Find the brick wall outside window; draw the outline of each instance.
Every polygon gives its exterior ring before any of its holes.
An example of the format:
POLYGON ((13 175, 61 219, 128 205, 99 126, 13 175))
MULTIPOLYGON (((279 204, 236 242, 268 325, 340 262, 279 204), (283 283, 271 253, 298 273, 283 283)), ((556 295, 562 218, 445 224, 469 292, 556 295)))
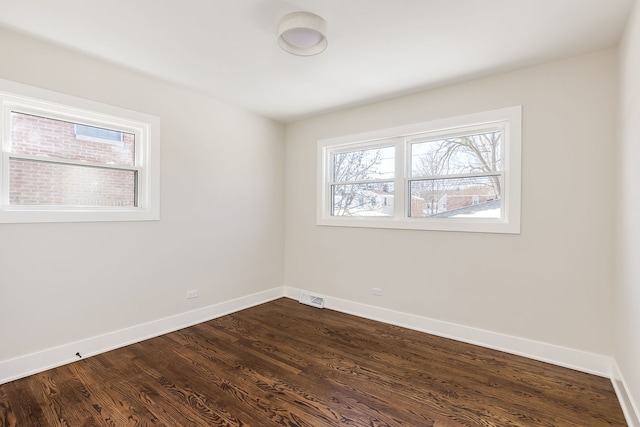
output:
POLYGON ((103 142, 83 140, 75 137, 75 123, 13 112, 11 116, 11 153, 100 164, 106 167, 94 167, 27 160, 23 159, 11 159, 9 163, 9 197, 11 205, 93 206, 135 206, 136 188, 136 172, 129 170, 108 169, 109 165, 131 166, 135 165, 135 142, 133 134, 124 133, 122 142, 107 141, 103 142))

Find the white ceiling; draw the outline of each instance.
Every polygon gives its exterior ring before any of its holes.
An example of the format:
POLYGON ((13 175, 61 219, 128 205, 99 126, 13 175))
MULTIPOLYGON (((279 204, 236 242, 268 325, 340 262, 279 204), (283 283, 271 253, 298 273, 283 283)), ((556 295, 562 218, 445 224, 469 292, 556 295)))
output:
POLYGON ((490 74, 613 46, 618 42, 634 0, 55 0, 0 0, 0 24, 131 68, 203 93, 278 120, 286 121, 490 74), (329 47, 321 55, 310 57, 293 56, 281 50, 276 40, 276 30, 280 18, 287 13, 300 10, 316 13, 327 20, 329 47))

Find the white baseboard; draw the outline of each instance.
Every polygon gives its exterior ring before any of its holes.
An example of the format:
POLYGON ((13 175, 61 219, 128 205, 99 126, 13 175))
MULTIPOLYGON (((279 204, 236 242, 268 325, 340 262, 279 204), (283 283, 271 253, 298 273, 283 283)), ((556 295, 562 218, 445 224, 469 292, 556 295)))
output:
POLYGON ((640 408, 637 407, 635 403, 637 401, 633 399, 620 370, 616 362, 614 361, 613 366, 612 383, 629 427, 640 427, 640 408))
MULTIPOLYGON (((317 295, 325 298, 325 307, 330 309, 427 333, 505 352, 604 377, 611 378, 613 359, 610 357, 545 343, 461 325, 396 311, 323 295, 317 295)), ((315 293, 285 286, 284 296, 297 300, 301 292, 311 294, 315 293)))
POLYGON ((70 363, 79 359, 75 354, 79 352, 84 358, 105 352, 203 322, 279 298, 283 296, 283 286, 179 314, 93 337, 7 360, 0 361, 0 384, 70 363))

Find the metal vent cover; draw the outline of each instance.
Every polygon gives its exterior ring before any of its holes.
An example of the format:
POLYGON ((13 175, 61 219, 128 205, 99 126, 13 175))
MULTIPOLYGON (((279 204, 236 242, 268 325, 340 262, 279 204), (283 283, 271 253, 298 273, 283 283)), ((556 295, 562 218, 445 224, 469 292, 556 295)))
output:
POLYGON ((319 308, 324 308, 325 303, 325 299, 322 297, 305 293, 301 293, 299 300, 299 302, 305 304, 313 306, 319 308))

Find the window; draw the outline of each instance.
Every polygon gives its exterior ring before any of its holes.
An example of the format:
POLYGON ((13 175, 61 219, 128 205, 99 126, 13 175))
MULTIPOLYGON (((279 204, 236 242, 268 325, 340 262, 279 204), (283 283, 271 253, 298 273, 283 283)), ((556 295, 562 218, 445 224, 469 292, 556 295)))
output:
POLYGON ((0 222, 121 221, 159 219, 159 120, 151 116, 0 80, 0 102, 2 106, 1 136, 2 158, 0 165, 0 222))
POLYGON ((520 162, 521 140, 521 107, 513 107, 363 134, 318 141, 318 225, 507 233, 520 233, 520 162))

